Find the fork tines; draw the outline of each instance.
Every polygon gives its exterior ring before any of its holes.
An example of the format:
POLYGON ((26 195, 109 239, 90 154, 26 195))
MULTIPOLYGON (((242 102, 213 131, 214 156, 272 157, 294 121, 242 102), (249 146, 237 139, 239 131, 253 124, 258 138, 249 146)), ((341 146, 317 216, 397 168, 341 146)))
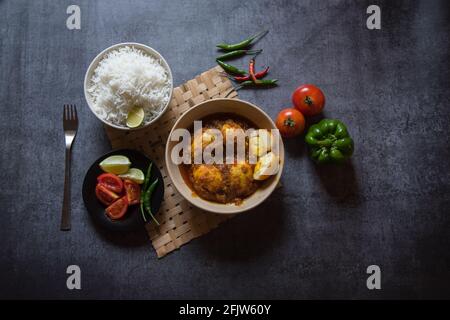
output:
POLYGON ((76 131, 78 127, 78 120, 76 106, 71 104, 65 104, 64 106, 63 119, 63 124, 64 130, 67 130, 76 131))
POLYGON ((76 105, 68 104, 64 104, 64 110, 63 119, 66 120, 77 120, 77 114, 76 105))

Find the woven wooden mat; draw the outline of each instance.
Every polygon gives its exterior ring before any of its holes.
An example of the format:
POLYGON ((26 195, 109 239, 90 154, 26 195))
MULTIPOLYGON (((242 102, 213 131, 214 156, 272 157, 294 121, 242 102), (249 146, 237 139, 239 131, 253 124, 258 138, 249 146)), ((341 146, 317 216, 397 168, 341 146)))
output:
POLYGON ((148 223, 146 227, 153 246, 159 258, 182 246, 195 238, 207 233, 232 216, 207 213, 193 206, 177 192, 167 174, 164 158, 165 148, 168 135, 176 120, 187 110, 193 106, 205 100, 224 97, 237 98, 237 93, 228 79, 219 75, 223 70, 218 66, 203 73, 174 89, 173 96, 167 111, 155 124, 145 129, 128 132, 105 126, 105 130, 113 148, 128 148, 140 150, 148 156, 160 169, 164 179, 165 189, 164 199, 161 208, 157 214, 157 218, 160 223, 159 227, 152 223, 148 223))

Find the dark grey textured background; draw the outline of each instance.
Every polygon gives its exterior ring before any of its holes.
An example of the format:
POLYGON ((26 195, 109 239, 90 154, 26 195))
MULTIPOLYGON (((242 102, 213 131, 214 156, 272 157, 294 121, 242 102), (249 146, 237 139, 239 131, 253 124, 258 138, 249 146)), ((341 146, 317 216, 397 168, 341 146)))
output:
MULTIPOLYGON (((407 298, 450 298, 450 206, 449 11, 448 1, 91 1, 0 1, 0 137, 1 180, 0 205, 0 297, 7 298, 407 298), (257 65, 271 65, 271 76, 280 79, 280 87, 270 90, 249 90, 240 92, 241 98, 256 103, 274 117, 281 108, 290 106, 290 93, 301 83, 315 83, 324 90, 327 100, 325 116, 341 119, 347 124, 357 146, 352 163, 340 169, 318 168, 309 160, 301 138, 286 142, 287 158, 282 187, 262 207, 233 219, 161 260, 157 259, 144 232, 124 238, 114 237, 95 228, 84 208, 81 197, 82 178, 90 163, 110 148, 101 124, 89 111, 83 97, 82 82, 88 64, 97 53, 115 43, 127 41, 143 42, 159 50, 171 65, 176 86, 214 65, 215 44, 223 40, 239 40, 264 28, 271 31, 256 47, 264 48, 257 65), (64 148, 61 118, 63 102, 78 105, 81 122, 73 153, 73 230, 67 233, 59 232, 63 179, 64 148), (70 264, 78 264, 82 270, 82 291, 68 291, 65 286, 65 269, 70 264), (367 5, 374 3, 382 7, 382 31, 369 31, 365 26, 367 5), (69 4, 79 4, 82 12, 82 30, 70 31, 65 27, 66 9, 69 4), (366 290, 366 266, 377 263, 382 269, 382 291, 366 290)), ((234 62, 242 67, 244 59, 234 62)))

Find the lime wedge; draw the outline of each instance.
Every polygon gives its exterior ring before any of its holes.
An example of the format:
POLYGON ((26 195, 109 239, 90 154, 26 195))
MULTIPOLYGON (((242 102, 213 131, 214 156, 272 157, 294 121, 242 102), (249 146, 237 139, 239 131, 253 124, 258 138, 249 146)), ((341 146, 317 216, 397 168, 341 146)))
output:
POLYGON ((127 173, 121 174, 118 176, 125 179, 129 179, 139 184, 141 184, 143 183, 145 178, 144 174, 140 169, 136 168, 130 168, 127 173))
POLYGON ((125 156, 121 155, 113 155, 103 160, 99 165, 103 171, 110 173, 118 174, 122 174, 126 173, 129 169, 131 164, 130 160, 125 156))
POLYGON ((129 111, 127 116, 126 125, 130 128, 135 128, 139 126, 140 126, 144 119, 145 115, 143 108, 139 107, 135 106, 137 107, 134 107, 129 111))

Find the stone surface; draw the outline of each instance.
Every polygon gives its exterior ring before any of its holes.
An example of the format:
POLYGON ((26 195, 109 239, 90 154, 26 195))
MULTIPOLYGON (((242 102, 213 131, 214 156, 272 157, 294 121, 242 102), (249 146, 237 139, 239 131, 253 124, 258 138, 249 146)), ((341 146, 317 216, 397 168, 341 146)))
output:
MULTIPOLYGON (((0 1, 0 137, 1 180, 0 267, 0 298, 384 298, 450 298, 450 220, 448 208, 450 204, 449 11, 448 1, 377 1, 382 10, 382 30, 369 31, 366 27, 366 9, 373 1, 71 1, 0 1), (309 159, 302 138, 286 141, 286 164, 281 187, 265 204, 253 211, 230 220, 217 229, 158 261, 145 232, 123 238, 107 234, 93 225, 82 203, 81 186, 84 174, 91 163, 110 148, 101 124, 88 109, 83 96, 83 78, 88 65, 97 53, 116 42, 135 41, 150 45, 162 53, 172 68, 176 85, 213 66, 217 42, 239 40, 265 28, 271 32, 256 45, 265 50, 257 59, 257 66, 271 65, 270 77, 279 79, 279 87, 269 90, 242 90, 239 97, 260 105, 273 118, 281 108, 290 106, 290 93, 300 84, 313 83, 322 88, 327 98, 324 116, 341 119, 347 124, 356 144, 356 150, 351 163, 341 168, 318 168, 309 159), (64 148, 61 118, 64 102, 78 105, 80 125, 73 151, 72 185, 73 231, 64 233, 59 230, 63 183, 64 148), (66 266, 78 264, 82 271, 82 291, 66 290, 66 266), (380 265, 382 272, 382 290, 369 291, 366 287, 366 267, 372 264, 380 265), (81 5, 81 31, 71 31, 66 28, 66 7, 73 3, 81 5)), ((245 58, 233 62, 244 67, 245 58)))

